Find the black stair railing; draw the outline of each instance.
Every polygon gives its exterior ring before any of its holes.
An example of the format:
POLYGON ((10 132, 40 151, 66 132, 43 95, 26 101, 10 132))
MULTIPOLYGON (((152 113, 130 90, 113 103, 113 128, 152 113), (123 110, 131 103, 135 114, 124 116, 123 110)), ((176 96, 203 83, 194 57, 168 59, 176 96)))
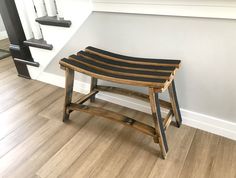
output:
POLYGON ((25 33, 24 32, 20 19, 16 6, 15 1, 13 0, 0 0, 0 13, 2 17, 8 36, 10 43, 9 49, 14 61, 18 74, 18 76, 30 79, 31 78, 28 70, 27 65, 36 66, 34 67, 39 67, 39 63, 35 62, 32 57, 31 53, 28 46, 24 45, 24 41, 26 41, 25 33))

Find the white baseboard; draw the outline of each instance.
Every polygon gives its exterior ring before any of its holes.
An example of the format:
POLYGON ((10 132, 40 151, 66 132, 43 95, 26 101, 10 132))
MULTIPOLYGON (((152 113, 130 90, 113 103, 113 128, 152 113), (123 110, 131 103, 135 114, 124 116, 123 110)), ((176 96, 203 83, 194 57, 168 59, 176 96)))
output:
MULTIPOLYGON (((218 118, 190 111, 185 109, 181 109, 181 112, 183 120, 183 124, 189 126, 203 130, 212 133, 225 137, 235 140, 236 140, 236 123, 231 122, 218 118)), ((147 113, 151 113, 151 111, 148 103, 132 98, 114 94, 103 92, 101 92, 96 96, 100 99, 107 101, 127 107, 147 113)), ((43 82, 58 86, 63 88, 64 86, 64 81, 65 81, 64 77, 45 72, 37 79, 43 82)), ((84 82, 76 81, 75 80, 74 89, 76 91, 82 93, 87 93, 89 92, 90 84, 84 82)))
MULTIPOLYGON (((42 82, 57 86, 63 88, 64 88, 65 84, 65 78, 62 76, 57 75, 50 73, 45 72, 41 73, 39 77, 36 79, 42 82)), ((76 91, 84 94, 89 92, 90 86, 90 84, 76 80, 74 83, 74 90, 76 91)))
POLYGON ((8 38, 8 36, 6 31, 0 31, 0 40, 2 40, 8 38))

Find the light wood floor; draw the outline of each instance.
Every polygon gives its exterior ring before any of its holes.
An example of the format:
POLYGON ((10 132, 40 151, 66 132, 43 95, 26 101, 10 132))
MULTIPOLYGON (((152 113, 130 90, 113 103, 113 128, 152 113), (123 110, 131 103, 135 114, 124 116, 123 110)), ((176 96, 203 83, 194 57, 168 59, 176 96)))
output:
MULTIPOLYGON (((236 178, 236 142, 231 140, 189 127, 183 126, 179 129, 171 125, 167 132, 167 137, 170 149, 166 160, 160 159, 159 146, 153 143, 152 138, 108 120, 98 118, 85 114, 76 112, 71 114, 71 121, 65 124, 62 119, 63 89, 36 81, 21 78, 17 77, 11 57, 0 61, 0 177, 9 178, 47 177, 76 178, 84 177, 107 178, 119 177, 120 178, 147 178, 145 177, 162 178, 236 178)), ((140 112, 98 100, 95 105, 108 108, 112 110, 121 112, 147 122, 151 122, 151 116, 140 112)), ((3 47, 7 48, 7 41, 0 41, 0 48, 3 47)), ((75 93, 76 98, 80 95, 75 93)))

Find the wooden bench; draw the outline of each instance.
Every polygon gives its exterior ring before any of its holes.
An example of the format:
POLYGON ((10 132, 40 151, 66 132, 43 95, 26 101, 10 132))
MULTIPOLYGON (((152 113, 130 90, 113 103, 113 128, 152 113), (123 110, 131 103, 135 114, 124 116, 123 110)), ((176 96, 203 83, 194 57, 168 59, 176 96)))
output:
POLYGON ((159 144, 163 158, 166 158, 168 148, 165 131, 171 123, 172 116, 175 116, 177 126, 180 127, 182 121, 177 98, 174 80, 174 78, 176 71, 180 66, 181 60, 151 59, 131 57, 116 54, 92 47, 87 47, 84 51, 80 51, 77 55, 72 55, 67 58, 62 59, 60 62, 61 67, 66 70, 65 99, 63 121, 68 120, 71 112, 76 110, 107 118, 138 130, 153 137, 155 142, 159 144), (153 120, 155 127, 150 126, 118 113, 101 108, 85 105, 84 103, 89 100, 94 103, 95 99, 95 95, 100 91, 111 92, 138 98, 150 102, 153 118, 153 120), (76 102, 72 104, 72 97, 74 78, 74 72, 76 71, 91 76, 91 86, 90 93, 82 97, 76 102), (148 95, 141 93, 120 88, 107 86, 102 86, 97 84, 98 79, 110 81, 122 84, 126 84, 135 86, 148 87, 149 91, 148 95), (169 102, 159 99, 159 93, 163 92, 168 89, 171 102, 169 102), (161 115, 161 111, 160 107, 170 110, 164 120, 161 115))

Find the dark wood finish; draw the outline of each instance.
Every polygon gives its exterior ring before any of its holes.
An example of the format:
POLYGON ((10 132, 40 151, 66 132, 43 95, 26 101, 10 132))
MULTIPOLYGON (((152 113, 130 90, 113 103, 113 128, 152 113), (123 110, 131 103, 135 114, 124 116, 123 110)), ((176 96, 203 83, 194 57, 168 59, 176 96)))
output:
MULTIPOLYGON (((83 64, 77 61, 79 61, 79 59, 76 61, 74 60, 64 58, 64 59, 61 60, 60 63, 62 66, 70 68, 78 72, 83 73, 99 79, 111 81, 123 84, 128 84, 137 86, 154 87, 159 88, 163 88, 168 82, 168 80, 164 79, 149 78, 143 77, 128 76, 120 75, 102 71, 100 70, 96 70, 95 67, 91 67, 83 64)), ((81 58, 83 57, 78 57, 81 58)))
POLYGON ((180 66, 181 61, 180 60, 176 60, 160 59, 154 59, 142 58, 126 56, 118 54, 113 53, 103 50, 93 47, 92 48, 91 46, 86 48, 86 52, 87 52, 109 59, 117 61, 125 62, 129 63, 138 64, 148 65, 147 64, 155 66, 171 66, 179 68, 180 66))
MULTIPOLYGON (((171 72, 158 72, 154 71, 136 70, 132 68, 126 69, 125 69, 117 65, 116 67, 105 64, 108 62, 105 62, 102 64, 98 62, 97 63, 97 58, 93 58, 96 60, 90 60, 87 58, 79 56, 73 55, 68 58, 70 59, 88 66, 96 68, 98 70, 102 70, 102 71, 120 75, 129 76, 144 77, 149 78, 166 79, 168 80, 173 77, 171 72)), ((146 68, 144 67, 142 66, 142 68, 146 68)))
POLYGON ((20 77, 28 79, 31 79, 28 69, 25 63, 20 62, 16 60, 14 60, 14 64, 15 64, 18 75, 20 77))
POLYGON ((155 129, 156 135, 154 136, 154 140, 158 138, 159 143, 161 150, 162 155, 164 159, 166 158, 168 150, 168 148, 165 131, 161 115, 161 113, 159 101, 158 95, 153 88, 150 88, 149 90, 150 98, 150 102, 152 111, 153 119, 155 125, 155 129))
POLYGON ((71 21, 62 19, 63 18, 58 19, 55 15, 54 17, 45 16, 43 17, 37 18, 36 21, 42 25, 56 26, 61 27, 65 27, 69 28, 71 25, 72 24, 71 21))
POLYGON ((70 113, 67 109, 67 107, 71 104, 73 91, 74 79, 74 70, 67 68, 66 68, 65 72, 66 76, 65 91, 65 99, 63 113, 63 122, 67 121, 69 119, 70 113))
POLYGON ((111 111, 101 108, 90 106, 78 104, 73 104, 73 103, 68 106, 67 111, 72 110, 80 111, 94 115, 109 119, 120 123, 124 125, 138 130, 146 134, 151 136, 155 136, 155 130, 154 128, 150 126, 135 120, 126 116, 120 114, 116 112, 111 111))
POLYGON ((36 39, 33 38, 25 41, 24 40, 24 44, 27 46, 31 46, 32 47, 44 49, 48 50, 52 50, 53 48, 53 46, 52 45, 47 43, 44 39, 38 39, 40 40, 36 39))
POLYGON ((18 75, 19 76, 26 78, 30 78, 29 71, 28 73, 27 65, 22 62, 23 61, 30 62, 34 62, 30 52, 29 47, 25 46, 23 43, 26 39, 20 19, 18 13, 14 0, 0 0, 0 13, 2 17, 4 24, 8 34, 8 36, 10 43, 10 52, 14 60, 15 58, 23 60, 21 62, 17 61, 14 61, 15 65, 17 69, 18 75))
POLYGON ((24 64, 30 65, 35 67, 39 67, 41 65, 37 62, 33 62, 27 61, 21 59, 15 58, 14 61, 20 62, 24 64))
POLYGON ((157 66, 145 64, 129 63, 126 61, 106 60, 108 59, 104 57, 103 57, 90 53, 83 51, 81 51, 76 54, 79 56, 81 56, 87 59, 88 60, 113 67, 118 67, 123 69, 141 71, 159 72, 163 72, 170 73, 174 74, 176 70, 176 67, 168 66, 157 66))
POLYGON ((74 103, 78 104, 82 104, 86 102, 88 100, 95 96, 99 91, 98 90, 94 90, 92 91, 88 94, 83 96, 74 103))
MULTIPOLYGON (((91 81, 90 92, 92 92, 97 86, 98 79, 93 77, 91 77, 91 81)), ((95 96, 97 93, 90 98, 90 102, 94 102, 95 100, 95 96)))
POLYGON ((174 79, 171 84, 169 86, 168 91, 169 89, 169 94, 173 110, 174 115, 176 120, 177 126, 180 127, 182 123, 182 118, 178 102, 176 90, 175 85, 174 79))

